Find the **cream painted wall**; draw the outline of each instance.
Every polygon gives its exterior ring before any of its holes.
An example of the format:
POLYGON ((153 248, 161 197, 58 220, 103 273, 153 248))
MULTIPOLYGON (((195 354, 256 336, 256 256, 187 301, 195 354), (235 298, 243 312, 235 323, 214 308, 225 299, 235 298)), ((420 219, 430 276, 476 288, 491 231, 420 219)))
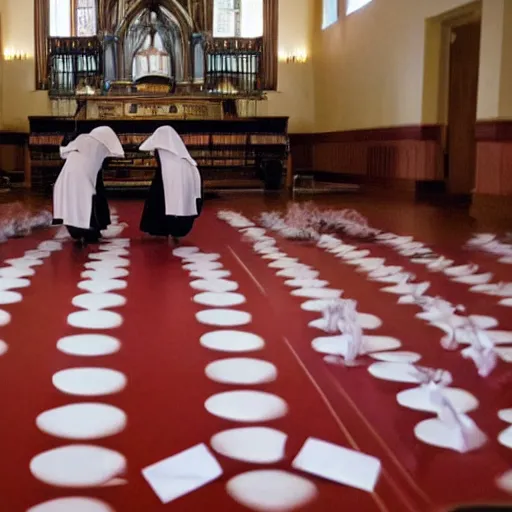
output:
MULTIPOLYGON (((315 98, 315 132, 358 129, 422 123, 423 118, 423 95, 425 40, 425 20, 465 4, 468 0, 374 0, 364 8, 348 17, 343 17, 344 1, 340 0, 340 21, 324 31, 320 30, 320 23, 316 21, 313 41, 315 98)), ((483 0, 490 3, 504 0, 483 0)))
MULTIPOLYGON (((305 64, 291 64, 279 63, 279 73, 278 92, 269 94, 268 100, 260 105, 258 109, 259 115, 279 115, 290 116, 290 132, 312 132, 314 120, 313 77, 311 61, 305 64)), ((27 61, 2 61, 3 80, 1 90, 1 129, 28 130, 28 115, 49 115, 51 111, 47 93, 34 90, 35 79, 34 60, 27 61)), ((279 15, 279 50, 290 52, 298 48, 304 48, 310 51, 313 31, 312 13, 315 0, 280 0, 279 15)), ((11 48, 34 55, 34 13, 33 0, 1 0, 0 6, 3 48, 11 48)))

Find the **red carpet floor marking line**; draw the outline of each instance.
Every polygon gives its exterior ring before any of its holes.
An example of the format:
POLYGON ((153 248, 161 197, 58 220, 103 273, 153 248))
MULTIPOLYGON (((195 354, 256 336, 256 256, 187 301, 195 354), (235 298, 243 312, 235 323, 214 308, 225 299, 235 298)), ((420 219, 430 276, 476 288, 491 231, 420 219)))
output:
MULTIPOLYGON (((323 391, 303 362, 287 338, 283 337, 287 346, 288 347, 306 375, 317 391, 340 429, 354 449, 358 451, 362 451, 357 443, 339 417, 323 391)), ((388 472, 383 469, 383 474, 389 482, 395 491, 402 500, 408 509, 414 511, 419 509, 412 505, 400 488, 388 472)), ((423 491, 419 488, 406 472, 406 477, 409 483, 412 483, 413 488, 417 489, 422 497, 430 504, 430 501, 423 491)), ((259 288, 264 288, 253 275, 244 263, 243 266, 256 283, 259 288)), ((399 463, 396 458, 392 458, 393 462, 398 465, 402 471, 406 471, 399 463)), ((382 506, 382 501, 376 493, 371 493, 375 496, 382 506)), ((374 430, 370 429, 371 433, 375 434, 374 430)), ((379 438, 381 442, 379 444, 383 444, 383 440, 379 438)), ((366 418, 364 424, 368 425, 366 418)), ((241 261, 238 256, 236 260, 241 261)), ((235 257, 235 252, 231 249, 235 257)), ((388 452, 391 452, 388 446, 388 452)), ((361 416, 362 414, 360 411, 358 411, 361 416)))
POLYGON ((264 288, 258 280, 250 270, 243 262, 231 246, 228 246, 228 248, 231 252, 234 257, 240 265, 249 276, 256 285, 262 294, 266 296, 267 294, 264 288))

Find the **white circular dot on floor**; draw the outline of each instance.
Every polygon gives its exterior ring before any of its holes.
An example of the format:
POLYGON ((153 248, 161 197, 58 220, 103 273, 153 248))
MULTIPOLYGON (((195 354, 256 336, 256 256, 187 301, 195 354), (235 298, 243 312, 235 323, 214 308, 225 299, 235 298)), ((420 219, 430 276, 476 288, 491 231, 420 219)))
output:
POLYGON ((86 329, 110 329, 119 327, 123 323, 123 319, 121 315, 114 312, 102 310, 86 310, 84 311, 80 311, 69 314, 67 320, 68 324, 74 327, 86 329))
POLYGON ((20 293, 12 291, 0 291, 0 305, 5 305, 17 303, 22 301, 23 297, 20 293))
POLYGON ((262 236, 265 236, 266 230, 263 228, 251 227, 249 228, 244 230, 244 235, 256 238, 258 238, 262 236))
POLYGON ((279 430, 265 427, 247 427, 227 430, 218 433, 211 438, 210 443, 213 449, 218 453, 226 457, 249 463, 258 464, 273 464, 282 460, 285 455, 285 447, 287 439, 287 435, 279 430))
POLYGON ((384 352, 377 352, 369 355, 374 359, 385 362, 405 363, 409 363, 413 364, 417 362, 421 359, 421 355, 415 352, 405 351, 386 351, 384 352))
POLYGON ((115 512, 111 506, 104 502, 94 498, 84 497, 67 497, 63 498, 59 498, 39 504, 27 510, 27 512, 115 512))
POLYGON ((281 277, 286 277, 291 279, 295 278, 300 279, 315 279, 319 277, 319 272, 305 265, 301 266, 292 267, 280 270, 276 274, 281 277))
POLYGON ((186 258, 193 254, 201 252, 199 248, 194 246, 185 246, 183 247, 179 247, 174 249, 172 252, 173 255, 180 258, 186 258))
POLYGON ((381 362, 377 362, 370 365, 368 368, 369 373, 376 378, 393 382, 414 383, 420 383, 420 378, 417 374, 415 367, 412 364, 405 363, 381 362))
POLYGON ((256 252, 263 255, 278 254, 280 253, 280 249, 278 247, 271 245, 272 246, 266 245, 265 246, 257 247, 255 245, 255 252, 256 252))
POLYGON ((204 271, 194 271, 190 273, 190 276, 204 280, 209 280, 222 279, 231 276, 231 272, 226 270, 208 270, 204 271))
POLYGON ((240 305, 246 302, 245 298, 242 294, 229 292, 225 292, 221 293, 217 292, 206 292, 195 295, 193 298, 194 302, 202 305, 216 307, 230 307, 240 305))
MULTIPOLYGON (((425 412, 429 412, 437 414, 440 408, 432 402, 431 395, 431 390, 426 386, 422 386, 403 391, 397 394, 397 401, 401 406, 415 410, 425 412)), ((466 413, 476 409, 479 403, 477 399, 470 393, 460 388, 442 388, 442 393, 451 403, 455 410, 461 413, 466 413)))
POLYGON ((288 256, 286 253, 280 252, 276 252, 274 253, 267 253, 262 255, 262 258, 266 260, 278 260, 282 258, 284 258, 288 256))
POLYGON ((322 288, 328 285, 329 283, 328 281, 315 279, 293 279, 285 281, 285 285, 296 288, 322 288))
POLYGON ((295 290, 291 291, 291 295, 299 297, 302 297, 314 299, 336 299, 340 298, 343 292, 342 290, 323 288, 300 288, 295 290))
POLYGON ((13 266, 4 267, 0 268, 0 277, 9 278, 16 278, 29 277, 34 275, 35 271, 30 267, 22 268, 13 266))
POLYGON ((104 243, 100 244, 99 247, 100 250, 109 250, 117 248, 127 248, 131 245, 129 239, 111 239, 109 240, 105 240, 104 243))
POLYGON ((203 324, 222 327, 235 327, 249 324, 252 320, 252 316, 249 313, 242 311, 226 309, 209 309, 207 310, 199 311, 196 315, 197 321, 203 324))
POLYGON ((67 394, 81 396, 99 396, 112 394, 120 392, 125 388, 127 381, 126 376, 121 372, 107 368, 92 368, 81 367, 62 370, 54 374, 52 378, 53 385, 60 391, 67 394))
POLYGON ((10 323, 11 319, 11 315, 7 311, 1 310, 0 311, 0 326, 4 326, 10 323))
POLYGON ((305 301, 301 304, 301 308, 305 311, 316 312, 323 312, 329 305, 332 301, 332 299, 313 299, 305 301))
POLYGON ((271 261, 268 264, 269 268, 280 269, 290 268, 302 265, 298 260, 297 258, 292 258, 286 257, 288 258, 283 258, 271 261))
POLYGON ((237 282, 229 280, 223 279, 214 279, 212 280, 195 280, 190 283, 191 287, 196 290, 221 293, 226 292, 231 292, 237 290, 239 286, 237 282))
POLYGON ((109 481, 123 473, 126 469, 126 459, 118 452, 101 447, 92 445, 73 444, 56 448, 39 454, 30 461, 30 470, 33 476, 46 484, 63 487, 74 487, 78 488, 100 486, 106 485, 109 481))
POLYGON ((285 512, 304 507, 316 498, 318 492, 314 483, 300 476, 280 470, 258 470, 240 474, 229 480, 226 486, 227 492, 234 500, 247 507, 258 512, 285 512))
POLYGON ((353 260, 350 262, 361 267, 357 270, 360 272, 371 272, 376 270, 382 267, 385 263, 385 258, 377 258, 371 257, 369 258, 364 258, 353 260))
POLYGON ((16 278, 0 277, 0 290, 5 290, 23 288, 30 286, 30 280, 22 278, 16 278))
POLYGON ((198 262, 196 263, 192 263, 184 264, 183 267, 185 270, 192 271, 200 271, 217 270, 222 269, 223 265, 219 262, 198 262))
MULTIPOLYGON (((379 328, 382 324, 382 321, 377 317, 373 315, 364 313, 357 313, 357 319, 358 323, 362 329, 371 330, 379 328)), ((323 330, 328 332, 328 323, 326 319, 322 317, 309 322, 308 326, 315 328, 323 330)))
POLYGON ((126 427, 127 417, 124 411, 116 407, 101 403, 75 403, 49 410, 42 413, 36 418, 36 425, 42 431, 52 436, 66 439, 79 440, 89 440, 102 438, 114 435, 122 431, 126 427))
POLYGON ((345 253, 341 255, 341 258, 348 261, 349 260, 355 260, 364 258, 370 254, 370 250, 357 250, 359 251, 354 251, 345 253))
POLYGON ((48 251, 50 252, 62 250, 62 246, 63 247, 61 242, 50 240, 49 240, 41 242, 38 246, 38 250, 43 251, 48 251))
POLYGON ((127 283, 125 280, 115 279, 99 279, 95 279, 85 280, 78 283, 78 288, 86 291, 92 293, 103 293, 110 292, 116 290, 121 290, 127 288, 127 283))
POLYGON ((106 269, 92 270, 87 270, 81 273, 81 278, 85 279, 98 280, 102 280, 115 279, 125 277, 129 275, 128 269, 123 268, 104 268, 106 269))
POLYGON ((498 437, 498 442, 502 445, 508 448, 512 448, 512 425, 501 432, 498 437))
POLYGON ((97 260, 101 261, 108 260, 114 260, 129 255, 129 251, 125 249, 120 248, 109 251, 104 251, 89 253, 88 258, 92 260, 97 260))
POLYGON ((498 488, 505 492, 509 494, 512 494, 512 470, 508 470, 510 471, 507 471, 496 479, 496 484, 498 488))
POLYGON ((13 258, 9 259, 5 259, 5 263, 14 266, 18 268, 26 268, 35 266, 39 266, 43 264, 43 261, 39 259, 21 258, 13 258))
POLYGON ((70 355, 81 356, 99 356, 108 355, 119 351, 121 344, 118 339, 107 335, 99 334, 80 334, 78 335, 71 335, 60 339, 57 343, 57 347, 60 351, 70 355))
POLYGON ((186 263, 212 262, 216 261, 216 260, 220 259, 221 255, 217 253, 195 253, 190 255, 183 259, 186 263))
POLYGON ((503 409, 498 412, 498 417, 503 421, 512 424, 512 408, 507 408, 509 409, 503 409))
POLYGON ((48 251, 33 250, 29 250, 24 253, 24 257, 30 259, 42 259, 47 258, 52 254, 48 251))
POLYGON ((118 294, 110 293, 87 293, 76 296, 72 299, 72 304, 76 307, 88 310, 100 310, 123 306, 126 304, 126 298, 118 294))
POLYGON ((218 417, 232 421, 245 422, 261 422, 273 420, 282 417, 286 415, 288 411, 288 405, 283 399, 275 395, 259 391, 238 390, 220 393, 212 396, 206 400, 205 405, 206 410, 211 414, 218 417))
POLYGON ((215 351, 236 353, 249 352, 261 350, 265 344, 263 338, 252 333, 230 330, 218 330, 204 334, 200 339, 200 344, 204 347, 215 351))
POLYGON ((263 360, 251 358, 230 358, 228 359, 218 360, 211 363, 205 368, 205 373, 207 377, 216 382, 235 385, 258 385, 274 381, 277 377, 277 368, 271 363, 263 360))
POLYGON ((4 355, 8 350, 8 345, 4 341, 0 340, 0 356, 4 355))

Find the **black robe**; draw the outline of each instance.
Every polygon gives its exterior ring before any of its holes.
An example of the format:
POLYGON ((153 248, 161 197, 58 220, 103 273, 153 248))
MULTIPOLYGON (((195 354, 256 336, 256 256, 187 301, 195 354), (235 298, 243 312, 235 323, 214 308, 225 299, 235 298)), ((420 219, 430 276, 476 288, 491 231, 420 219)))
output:
POLYGON ((196 199, 196 204, 198 215, 192 216, 180 216, 166 215, 166 210, 164 188, 160 159, 156 150, 155 155, 157 162, 157 168, 149 190, 148 196, 145 203, 140 225, 140 230, 154 236, 171 236, 175 238, 181 238, 189 234, 192 229, 194 222, 201 212, 203 203, 203 197, 196 199))

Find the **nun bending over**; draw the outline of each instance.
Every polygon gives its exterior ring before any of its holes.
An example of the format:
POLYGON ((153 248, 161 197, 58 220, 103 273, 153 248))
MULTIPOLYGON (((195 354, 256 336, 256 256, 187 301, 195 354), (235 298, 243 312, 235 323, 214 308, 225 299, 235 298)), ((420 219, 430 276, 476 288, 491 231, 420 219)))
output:
POLYGON ((141 231, 154 236, 164 236, 171 237, 175 243, 190 232, 196 218, 200 215, 202 207, 202 190, 201 177, 196 163, 190 155, 183 141, 174 129, 169 126, 160 126, 140 147, 140 151, 154 151, 157 162, 157 169, 149 190, 149 194, 145 203, 140 226, 141 231))
POLYGON ((60 148, 60 154, 65 162, 54 186, 53 195, 54 224, 64 224, 72 237, 83 245, 97 242, 101 236, 100 231, 106 229, 110 222, 110 214, 105 192, 101 171, 104 159, 108 157, 124 157, 124 151, 116 134, 110 127, 103 126, 94 129, 88 134, 80 135, 66 145, 60 148))

